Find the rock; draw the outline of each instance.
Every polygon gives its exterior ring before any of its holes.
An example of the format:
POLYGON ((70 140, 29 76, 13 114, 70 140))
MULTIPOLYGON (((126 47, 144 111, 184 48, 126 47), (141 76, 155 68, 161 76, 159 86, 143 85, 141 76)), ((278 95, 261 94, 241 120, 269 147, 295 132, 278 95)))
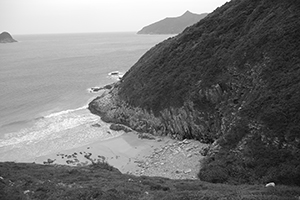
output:
POLYGON ((106 85, 102 88, 109 90, 110 90, 114 87, 115 83, 107 85, 106 85))
POLYGON ((189 144, 190 142, 186 139, 181 142, 184 144, 189 144))
POLYGON ((2 32, 0 35, 0 43, 9 43, 18 42, 14 39, 13 39, 11 35, 7 32, 2 32))
POLYGON ((189 151, 193 149, 193 147, 189 147, 184 150, 189 151))
POLYGON ((145 133, 142 133, 138 135, 139 138, 144 139, 155 140, 155 137, 153 135, 145 133))
POLYGON ((191 169, 187 169, 187 170, 182 171, 186 174, 191 172, 192 170, 191 169))
POLYGON ((47 159, 47 161, 44 161, 43 164, 51 164, 56 161, 56 159, 52 160, 53 159, 47 159))
POLYGON ((30 193, 30 190, 25 190, 23 193, 25 194, 30 193))
POLYGON ((201 148, 199 152, 202 156, 206 156, 207 155, 209 151, 209 147, 205 147, 201 148))
POLYGON ((271 182, 267 184, 266 183, 265 187, 275 187, 275 183, 273 182, 271 182))
POLYGON ((188 154, 187 156, 188 158, 192 157, 192 154, 188 154))
POLYGON ((111 124, 110 127, 111 130, 118 131, 123 131, 127 133, 133 131, 131 129, 123 125, 119 124, 111 124))
POLYGON ((93 127, 100 127, 102 126, 98 123, 91 125, 93 127))

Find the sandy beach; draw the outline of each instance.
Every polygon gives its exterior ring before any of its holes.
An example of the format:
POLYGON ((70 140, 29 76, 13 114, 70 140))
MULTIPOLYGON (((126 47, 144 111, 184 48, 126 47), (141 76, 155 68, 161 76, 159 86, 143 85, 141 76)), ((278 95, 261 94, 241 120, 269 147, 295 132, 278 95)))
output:
POLYGON ((114 138, 102 141, 96 141, 93 143, 79 147, 54 153, 49 155, 38 157, 33 161, 37 163, 50 164, 59 164, 75 166, 85 165, 104 161, 117 168, 123 173, 137 175, 158 176, 175 179, 195 179, 200 166, 200 161, 203 157, 199 153, 200 149, 205 146, 197 141, 191 140, 178 141, 165 137, 153 137, 150 139, 143 139, 139 138, 137 133, 133 132, 130 132, 114 138))

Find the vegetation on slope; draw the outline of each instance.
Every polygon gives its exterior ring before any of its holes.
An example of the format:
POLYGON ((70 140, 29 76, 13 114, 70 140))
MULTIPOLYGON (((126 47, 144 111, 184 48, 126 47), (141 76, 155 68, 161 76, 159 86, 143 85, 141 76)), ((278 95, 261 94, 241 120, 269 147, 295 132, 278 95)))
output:
POLYGON ((215 200, 219 199, 246 200, 254 199, 267 200, 297 200, 300 195, 300 191, 299 187, 292 187, 280 186, 268 188, 261 185, 249 186, 233 186, 218 184, 212 184, 196 180, 173 180, 157 177, 148 177, 144 176, 138 177, 131 175, 121 174, 118 170, 101 163, 83 167, 73 167, 57 165, 43 165, 19 163, 0 163, 0 200, 42 200, 63 200, 67 199, 76 200, 100 199, 107 200, 133 200, 137 199, 148 200, 154 200, 158 199, 167 200, 200 199, 215 200))
POLYGON ((182 33, 159 44, 150 50, 126 73, 117 89, 118 93, 115 98, 122 109, 112 114, 119 122, 130 125, 132 118, 129 111, 134 109, 149 114, 155 123, 147 123, 149 118, 139 114, 135 115, 135 124, 144 123, 149 132, 169 134, 181 139, 188 138, 195 138, 207 142, 214 143, 208 153, 208 157, 199 173, 200 179, 213 182, 250 183, 273 181, 285 184, 300 185, 300 126, 300 48, 300 2, 295 0, 234 0, 221 7, 193 26, 189 27, 182 33))

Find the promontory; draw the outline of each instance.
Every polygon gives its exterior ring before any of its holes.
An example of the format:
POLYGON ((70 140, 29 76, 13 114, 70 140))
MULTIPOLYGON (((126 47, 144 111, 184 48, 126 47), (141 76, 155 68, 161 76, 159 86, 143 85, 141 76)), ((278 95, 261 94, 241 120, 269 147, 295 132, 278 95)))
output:
POLYGON ((181 32, 186 28, 196 23, 207 16, 207 13, 200 14, 196 14, 189 12, 191 11, 186 11, 184 14, 178 17, 169 17, 149 25, 143 28, 137 33, 140 34, 177 34, 181 32))

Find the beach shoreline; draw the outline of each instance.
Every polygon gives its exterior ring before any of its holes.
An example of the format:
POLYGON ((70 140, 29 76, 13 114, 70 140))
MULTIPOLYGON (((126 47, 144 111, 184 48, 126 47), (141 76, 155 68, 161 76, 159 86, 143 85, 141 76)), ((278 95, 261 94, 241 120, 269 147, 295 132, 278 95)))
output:
POLYGON ((186 139, 182 141, 165 136, 159 136, 133 130, 123 124, 118 124, 118 120, 107 116, 107 112, 117 107, 115 96, 119 81, 101 88, 102 94, 90 102, 88 108, 91 113, 99 117, 111 130, 119 133, 118 136, 105 140, 97 140, 84 145, 66 150, 62 150, 35 158, 33 161, 38 164, 80 166, 100 163, 107 163, 116 168, 123 174, 130 174, 138 176, 157 176, 174 179, 196 179, 201 165, 200 161, 204 158, 201 154, 201 149, 208 146, 195 140, 188 140, 186 139))
POLYGON ((174 179, 197 179, 197 175, 200 165, 200 161, 204 157, 200 154, 199 150, 206 145, 194 140, 187 140, 179 141, 166 137, 152 136, 151 138, 143 139, 135 132, 127 132, 117 137, 106 140, 100 140, 90 144, 68 150, 64 150, 51 154, 35 158, 33 161, 38 164, 80 166, 88 165, 99 162, 106 162, 110 165, 116 168, 123 174, 130 174, 138 176, 157 176, 174 179))

